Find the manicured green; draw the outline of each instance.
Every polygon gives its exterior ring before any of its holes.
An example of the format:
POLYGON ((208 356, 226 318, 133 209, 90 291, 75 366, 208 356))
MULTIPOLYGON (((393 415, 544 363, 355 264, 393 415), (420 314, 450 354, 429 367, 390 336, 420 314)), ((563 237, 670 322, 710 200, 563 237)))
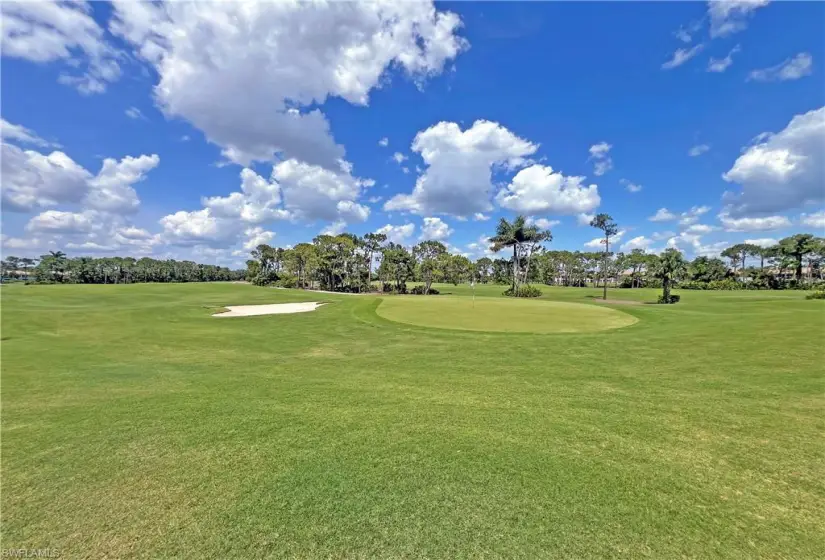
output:
POLYGON ((478 298, 474 303, 471 298, 443 296, 433 297, 402 296, 383 299, 376 310, 378 315, 388 320, 426 327, 475 331, 524 333, 574 333, 598 331, 629 326, 638 320, 633 316, 610 308, 585 304, 539 300, 521 300, 509 298, 478 298))
MULTIPOLYGON (((433 329, 390 321, 375 314, 382 297, 317 294, 228 284, 2 286, 2 548, 58 548, 64 558, 492 558, 768 558, 813 559, 825 557, 825 382, 825 300, 805 300, 802 292, 685 292, 677 305, 608 305, 639 320, 629 327, 581 334, 522 334, 433 329), (218 320, 210 315, 224 305, 321 300, 329 302, 315 312, 218 320)), ((543 288, 543 300, 599 305, 600 289, 543 288)), ((661 290, 611 290, 610 298, 654 302, 661 290)), ((469 298, 470 286, 438 285, 441 292, 469 298)), ((504 286, 477 286, 477 301, 500 294, 504 286)))

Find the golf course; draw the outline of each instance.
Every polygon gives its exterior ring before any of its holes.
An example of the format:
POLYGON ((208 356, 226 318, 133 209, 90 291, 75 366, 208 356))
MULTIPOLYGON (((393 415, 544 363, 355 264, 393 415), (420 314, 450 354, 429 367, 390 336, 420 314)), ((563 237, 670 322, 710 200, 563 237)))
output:
POLYGON ((59 550, 62 558, 278 557, 283 558, 822 558, 825 554, 825 469, 823 461, 825 350, 825 300, 806 300, 804 291, 681 291, 678 305, 653 305, 661 289, 613 289, 607 303, 599 301, 602 289, 543 286, 543 296, 532 301, 501 297, 502 285, 437 284, 438 296, 345 295, 219 282, 165 284, 2 286, 2 537, 17 548, 59 550), (229 307, 305 302, 322 304, 301 313, 214 318, 229 307))

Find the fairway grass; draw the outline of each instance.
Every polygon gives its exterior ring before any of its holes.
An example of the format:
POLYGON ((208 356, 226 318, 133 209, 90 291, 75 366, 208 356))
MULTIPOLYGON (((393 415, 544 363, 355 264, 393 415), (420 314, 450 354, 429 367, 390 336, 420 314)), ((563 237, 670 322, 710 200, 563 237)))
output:
MULTIPOLYGON (((229 284, 29 286, 2 287, 2 376, 0 440, 2 447, 2 548, 59 549, 62 558, 654 558, 820 559, 825 557, 825 469, 822 462, 825 427, 825 301, 805 301, 801 292, 685 292, 677 305, 604 306, 639 319, 629 328, 557 335, 493 333, 421 327, 387 320, 376 313, 394 298, 323 295, 326 304, 311 313, 216 320, 211 314, 226 306, 318 301, 317 294, 229 284)), ((542 300, 589 304, 601 290, 543 287, 542 300)), ((470 286, 436 286, 442 294, 421 305, 451 305, 452 299, 470 300, 470 286)), ((610 299, 655 302, 655 290, 610 290, 610 299)), ((476 286, 476 305, 498 296, 506 286, 476 286)))
POLYGON ((570 333, 591 332, 619 328, 633 324, 638 320, 629 314, 605 307, 575 303, 505 298, 479 298, 475 301, 467 297, 429 296, 385 297, 376 310, 378 315, 392 321, 427 327, 475 331, 522 333, 570 333))

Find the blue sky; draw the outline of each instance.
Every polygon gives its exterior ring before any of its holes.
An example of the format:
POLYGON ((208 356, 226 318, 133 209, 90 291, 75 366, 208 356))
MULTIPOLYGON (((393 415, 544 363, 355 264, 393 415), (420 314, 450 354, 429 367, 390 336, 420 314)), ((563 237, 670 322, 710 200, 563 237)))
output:
POLYGON ((596 236, 585 216, 606 211, 621 225, 620 249, 678 247, 691 256, 717 253, 725 245, 749 239, 766 243, 796 231, 825 231, 825 76, 822 71, 825 4, 749 1, 714 3, 425 3, 303 5, 220 3, 186 5, 3 3, 2 72, 3 163, 3 254, 36 255, 58 247, 70 254, 158 256, 238 265, 259 241, 286 247, 325 231, 382 232, 407 245, 431 237, 475 258, 487 253, 485 240, 499 217, 525 213, 554 232, 553 248, 586 250, 596 236))

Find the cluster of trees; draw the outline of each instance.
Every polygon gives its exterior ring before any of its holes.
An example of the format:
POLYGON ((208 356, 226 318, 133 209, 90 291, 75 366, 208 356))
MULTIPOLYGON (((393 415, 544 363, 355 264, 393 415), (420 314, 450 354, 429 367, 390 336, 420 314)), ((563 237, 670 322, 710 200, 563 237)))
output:
POLYGON ((81 257, 70 258, 61 251, 51 251, 38 259, 22 258, 11 256, 2 261, 2 276, 6 278, 32 280, 42 283, 110 284, 144 282, 199 282, 241 280, 245 276, 245 271, 233 271, 228 268, 212 265, 199 264, 191 261, 159 260, 148 258, 135 259, 130 257, 107 257, 103 258, 81 257))
POLYGON ((746 243, 736 244, 722 251, 721 256, 728 259, 732 274, 737 275, 743 283, 756 282, 760 283, 767 282, 780 285, 791 279, 795 285, 811 284, 824 279, 822 265, 825 258, 825 238, 806 233, 801 233, 781 239, 776 245, 764 247, 746 243), (748 257, 761 261, 759 267, 747 267, 748 257))
POLYGON ((39 260, 31 258, 22 258, 14 256, 10 256, 0 262, 0 277, 12 279, 28 279, 31 271, 37 264, 39 260))
POLYGON ((256 247, 247 263, 246 279, 259 285, 277 284, 285 287, 314 288, 336 291, 355 292, 371 291, 374 279, 380 280, 382 291, 407 292, 406 282, 417 280, 423 282, 428 293, 433 282, 449 282, 457 284, 471 280, 473 272, 472 262, 464 256, 450 254, 445 245, 437 241, 424 241, 410 248, 388 241, 385 234, 369 233, 362 237, 349 233, 337 235, 319 235, 309 243, 300 243, 291 248, 278 248, 263 244, 256 247))
POLYGON ((585 286, 592 282, 606 286, 611 280, 615 285, 625 269, 631 269, 630 282, 632 286, 644 286, 658 257, 636 250, 627 255, 609 253, 610 240, 616 233, 617 227, 608 214, 599 214, 593 224, 605 233, 605 252, 549 251, 543 245, 552 240, 551 232, 530 224, 522 215, 511 221, 501 219, 490 241, 492 251, 506 254, 507 258, 481 258, 474 262, 462 255, 451 254, 443 243, 433 240, 423 241, 410 248, 388 241, 385 235, 373 233, 360 237, 350 233, 317 236, 311 243, 301 243, 291 248, 278 248, 263 244, 256 247, 247 263, 247 279, 259 285, 276 284, 286 287, 317 288, 326 290, 360 292, 371 290, 374 278, 380 280, 380 291, 407 292, 406 283, 414 281, 423 283, 422 294, 430 293, 433 282, 458 283, 473 281, 484 283, 511 284, 509 293, 518 294, 523 286, 538 283, 550 285, 585 286))

